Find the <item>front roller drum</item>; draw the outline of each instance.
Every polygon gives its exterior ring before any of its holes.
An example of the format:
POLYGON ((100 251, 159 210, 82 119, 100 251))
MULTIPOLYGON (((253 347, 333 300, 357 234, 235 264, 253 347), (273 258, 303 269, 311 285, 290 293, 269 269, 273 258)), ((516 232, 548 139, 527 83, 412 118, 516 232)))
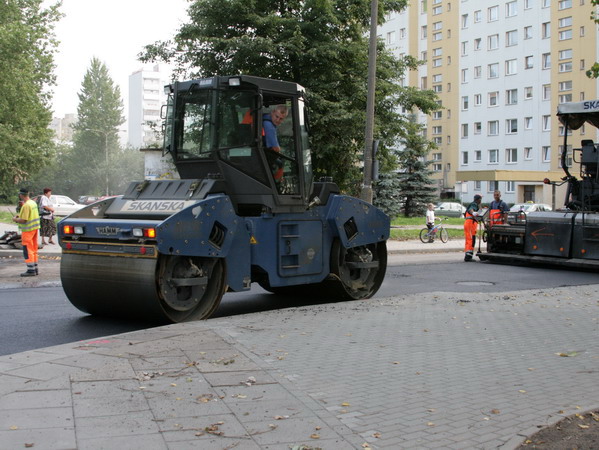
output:
POLYGON ((161 255, 158 259, 148 258, 131 258, 63 253, 61 260, 61 279, 63 288, 71 303, 81 311, 94 315, 145 320, 161 323, 172 323, 203 319, 207 319, 217 308, 226 289, 224 260, 215 258, 161 255))

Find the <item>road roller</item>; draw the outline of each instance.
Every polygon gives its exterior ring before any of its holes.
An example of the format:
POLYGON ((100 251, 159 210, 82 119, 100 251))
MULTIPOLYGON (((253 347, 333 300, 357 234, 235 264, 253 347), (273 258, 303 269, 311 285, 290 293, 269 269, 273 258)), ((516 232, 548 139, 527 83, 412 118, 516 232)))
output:
POLYGON ((208 318, 215 312, 225 292, 248 291, 254 282, 283 300, 290 295, 318 296, 331 301, 371 298, 377 291, 385 277, 390 220, 383 212, 367 202, 340 193, 338 186, 328 176, 313 182, 306 95, 303 87, 295 83, 248 76, 220 76, 172 83, 164 88, 169 98, 161 114, 164 121, 164 154, 171 156, 179 178, 145 180, 131 183, 124 194, 93 203, 59 222, 58 232, 62 253, 60 273, 63 288, 70 302, 83 312, 96 315, 148 320, 160 323, 174 323, 208 318), (275 131, 275 146, 269 134, 275 131))
POLYGON ((508 264, 545 265, 584 270, 599 270, 599 145, 593 141, 592 137, 597 135, 599 124, 599 100, 558 104, 557 117, 562 125, 563 141, 562 149, 572 149, 561 153, 560 165, 565 175, 559 180, 544 179, 545 184, 556 186, 566 185, 566 193, 563 201, 555 211, 525 213, 516 211, 508 213, 505 223, 486 226, 487 251, 478 253, 480 260, 508 264), (580 142, 580 146, 573 148, 569 141, 573 131, 586 125, 585 137, 580 142), (572 161, 580 165, 578 177, 570 172, 572 161), (570 154, 572 159, 568 160, 570 154))

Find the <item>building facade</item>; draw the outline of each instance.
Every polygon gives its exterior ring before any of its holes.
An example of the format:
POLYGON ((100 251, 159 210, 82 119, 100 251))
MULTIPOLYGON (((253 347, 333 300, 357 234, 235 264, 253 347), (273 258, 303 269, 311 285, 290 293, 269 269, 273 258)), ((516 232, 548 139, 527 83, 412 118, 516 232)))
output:
POLYGON ((142 69, 133 73, 129 76, 128 141, 129 145, 134 148, 145 148, 163 144, 158 132, 161 126, 160 112, 162 105, 166 103, 166 96, 164 93, 164 87, 167 83, 164 75, 161 71, 159 66, 155 65, 150 69, 142 69))
POLYGON ((57 117, 53 117, 49 128, 53 130, 55 134, 55 140, 58 142, 72 142, 73 138, 73 130, 72 125, 76 124, 77 118, 75 114, 66 114, 61 118, 57 117))
MULTIPOLYGON (((561 205, 561 199, 551 187, 542 183, 545 176, 556 182, 563 176, 560 159, 562 148, 563 130, 555 114, 559 103, 580 101, 599 98, 599 81, 586 77, 586 72, 599 57, 597 25, 589 19, 593 8, 588 0, 420 0, 411 2, 407 10, 390 16, 379 30, 379 36, 397 56, 408 54, 426 62, 419 69, 406 75, 406 84, 436 91, 441 109, 429 116, 420 115, 420 120, 426 124, 427 137, 438 146, 429 156, 440 196, 468 201, 476 194, 481 194, 485 202, 491 201, 494 189, 499 189, 508 203, 530 201, 561 205)), ((568 139, 575 147, 584 139, 598 140, 597 129, 584 127, 568 139)), ((568 161, 572 160, 572 148, 568 145, 568 161)), ((575 166, 571 173, 579 173, 575 166)))

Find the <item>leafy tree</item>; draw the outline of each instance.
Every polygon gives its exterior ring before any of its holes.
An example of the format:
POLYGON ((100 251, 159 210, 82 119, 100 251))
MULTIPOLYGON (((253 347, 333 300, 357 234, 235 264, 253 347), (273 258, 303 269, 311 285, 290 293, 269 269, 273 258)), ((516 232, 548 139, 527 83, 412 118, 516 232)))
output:
MULTIPOLYGON (((586 72, 586 75, 590 78, 599 78, 599 62, 595 62, 591 68, 586 72)), ((591 19, 595 24, 599 24, 599 16, 596 11, 597 10, 593 10, 591 13, 591 19)), ((591 5, 595 7, 599 6, 599 0, 590 0, 591 5)))
POLYGON ((404 199, 404 213, 406 217, 421 215, 425 212, 426 204, 434 201, 436 197, 436 191, 429 167, 432 161, 426 161, 426 157, 435 144, 429 141, 422 135, 423 125, 418 123, 412 114, 406 128, 405 134, 402 140, 402 150, 397 152, 397 155, 401 173, 399 184, 399 189, 404 199))
POLYGON ((57 44, 54 32, 54 26, 61 16, 59 9, 60 3, 49 6, 42 6, 43 0, 3 0, 0 4, 0 93, 0 174, 0 195, 11 200, 16 198, 15 184, 29 180, 30 176, 46 165, 53 153, 52 132, 48 127, 51 121, 51 112, 49 108, 51 97, 50 87, 55 83, 53 59, 57 44))
MULTIPOLYGON (((310 102, 311 118, 311 144, 315 175, 332 175, 342 189, 357 193, 361 179, 359 161, 363 153, 367 82, 368 34, 370 19, 370 0, 195 0, 188 10, 190 22, 183 25, 171 42, 160 42, 147 46, 140 58, 144 61, 162 60, 175 63, 177 67, 176 76, 187 78, 241 73, 296 82, 307 88, 310 102)), ((375 136, 380 139, 379 156, 383 161, 382 170, 393 169, 394 159, 389 149, 397 139, 405 121, 398 112, 400 105, 410 110, 415 107, 427 112, 437 109, 433 92, 400 87, 400 81, 406 71, 417 67, 417 62, 413 57, 396 58, 378 42, 375 136)), ((380 0, 379 21, 381 24, 385 14, 405 8, 407 0, 380 0)))
POLYGON ((79 93, 78 120, 74 126, 73 149, 68 160, 67 165, 76 177, 76 185, 82 194, 109 194, 115 192, 115 186, 111 184, 112 178, 110 174, 115 168, 115 158, 119 151, 118 127, 125 122, 123 114, 123 106, 119 88, 110 77, 106 66, 96 58, 92 58, 90 67, 84 76, 81 89, 79 93))

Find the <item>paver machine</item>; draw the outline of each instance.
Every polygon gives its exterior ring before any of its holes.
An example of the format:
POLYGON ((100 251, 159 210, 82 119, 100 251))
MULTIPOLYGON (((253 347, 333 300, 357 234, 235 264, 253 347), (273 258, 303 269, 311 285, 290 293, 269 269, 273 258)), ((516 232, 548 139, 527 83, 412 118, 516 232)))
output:
POLYGON ((387 261, 386 241, 389 236, 390 220, 384 213, 367 202, 342 194, 330 178, 313 183, 305 91, 299 84, 249 76, 225 76, 178 82, 168 86, 168 102, 165 113, 165 152, 172 156, 181 179, 147 180, 131 183, 124 195, 93 203, 59 222, 59 236, 62 249, 61 280, 65 293, 74 306, 89 314, 146 319, 167 323, 206 319, 214 313, 226 291, 247 291, 254 281, 272 293, 327 296, 332 300, 369 298, 377 292, 384 278, 387 261), (266 147, 263 124, 267 113, 284 105, 288 115, 278 127, 279 148, 266 147))
POLYGON ((564 128, 563 150, 561 156, 561 165, 566 175, 559 181, 544 180, 545 184, 561 185, 567 183, 566 195, 562 206, 551 212, 531 212, 527 214, 516 212, 509 212, 506 223, 487 227, 487 252, 478 252, 479 259, 505 263, 515 263, 552 265, 585 269, 599 269, 599 145, 591 139, 582 139, 580 148, 573 148, 572 155, 574 162, 580 163, 580 173, 578 178, 570 173, 568 162, 568 138, 572 130, 576 130, 587 124, 587 136, 597 136, 596 129, 599 125, 599 100, 559 104, 557 115, 564 128))

